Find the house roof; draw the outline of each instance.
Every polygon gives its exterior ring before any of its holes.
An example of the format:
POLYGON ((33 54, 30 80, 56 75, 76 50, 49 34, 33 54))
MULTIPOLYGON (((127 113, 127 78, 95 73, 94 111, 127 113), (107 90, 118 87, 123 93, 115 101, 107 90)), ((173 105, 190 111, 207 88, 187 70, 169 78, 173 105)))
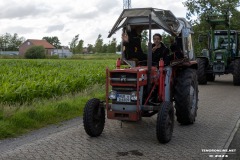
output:
POLYGON ((30 42, 34 45, 37 46, 42 46, 47 49, 54 49, 55 47, 51 44, 45 40, 41 40, 31 39, 26 40, 30 42))

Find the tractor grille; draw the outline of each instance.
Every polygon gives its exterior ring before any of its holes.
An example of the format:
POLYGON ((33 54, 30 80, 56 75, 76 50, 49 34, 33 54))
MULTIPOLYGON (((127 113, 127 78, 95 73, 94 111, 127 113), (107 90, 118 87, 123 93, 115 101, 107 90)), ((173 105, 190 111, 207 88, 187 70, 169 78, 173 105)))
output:
POLYGON ((110 82, 113 84, 117 84, 115 83, 122 84, 137 84, 137 74, 135 73, 130 73, 118 72, 114 72, 112 74, 111 72, 110 78, 110 82))
POLYGON ((112 91, 113 90, 117 92, 117 99, 113 100, 112 101, 113 104, 123 104, 136 105, 137 102, 136 101, 132 101, 131 98, 131 93, 137 90, 135 89, 137 88, 129 87, 112 87, 112 91))

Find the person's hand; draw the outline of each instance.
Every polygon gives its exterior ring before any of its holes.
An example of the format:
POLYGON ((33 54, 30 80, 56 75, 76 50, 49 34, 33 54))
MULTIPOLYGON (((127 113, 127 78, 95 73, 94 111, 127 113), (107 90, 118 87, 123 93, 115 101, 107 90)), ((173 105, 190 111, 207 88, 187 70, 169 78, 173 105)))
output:
POLYGON ((152 48, 152 52, 155 52, 156 50, 156 49, 160 48, 160 45, 157 45, 152 48))
POLYGON ((128 42, 129 38, 128 40, 128 35, 125 33, 122 34, 122 39, 124 42, 128 42))

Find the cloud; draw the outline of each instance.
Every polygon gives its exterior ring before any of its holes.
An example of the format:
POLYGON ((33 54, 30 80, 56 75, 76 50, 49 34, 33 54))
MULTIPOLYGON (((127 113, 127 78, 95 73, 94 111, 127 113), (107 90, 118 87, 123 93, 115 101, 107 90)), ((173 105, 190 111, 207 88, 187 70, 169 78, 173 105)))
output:
MULTIPOLYGON (((7 0, 0 3, 1 12, 0 13, 0 24, 3 24, 0 28, 0 34, 9 33, 15 33, 22 34, 26 39, 33 38, 41 38, 45 36, 57 36, 63 45, 67 45, 75 35, 80 34, 79 39, 84 39, 84 45, 90 44, 94 44, 97 38, 98 34, 101 34, 105 44, 114 37, 119 41, 121 37, 121 31, 118 32, 109 39, 107 36, 112 27, 121 13, 123 8, 123 0, 110 0, 106 1, 98 0, 58 0, 42 0, 44 1, 36 0, 7 0)), ((142 8, 151 7, 170 10, 178 17, 185 17, 186 9, 182 6, 182 1, 176 0, 160 1, 158 0, 144 1, 132 0, 132 8, 142 8)))
MULTIPOLYGON (((95 5, 87 6, 85 7, 87 8, 80 11, 79 10, 79 9, 72 11, 71 12, 69 15, 69 18, 72 18, 82 20, 88 20, 100 18, 98 17, 102 15, 108 16, 112 16, 112 14, 108 14, 113 12, 122 5, 120 3, 119 5, 119 0, 112 0, 110 1, 97 1, 94 3, 93 4, 95 5)), ((83 6, 82 8, 84 8, 83 6)), ((102 20, 104 20, 103 18, 102 20)))
POLYGON ((119 4, 121 3, 117 0, 112 0, 110 1, 100 1, 97 5, 97 6, 100 12, 101 11, 103 13, 107 13, 111 11, 111 10, 115 10, 115 9, 120 7, 122 4, 119 4))
POLYGON ((63 30, 65 25, 63 24, 59 24, 61 25, 53 25, 48 27, 46 32, 49 33, 56 31, 60 31, 63 30))
POLYGON ((49 10, 49 7, 43 6, 45 5, 40 6, 32 4, 28 4, 24 5, 20 4, 18 5, 10 5, 2 7, 1 6, 0 18, 12 19, 17 18, 34 17, 38 16, 42 14, 46 14, 49 10))
POLYGON ((69 19, 70 18, 81 20, 86 20, 93 19, 97 17, 97 12, 98 14, 97 9, 94 10, 90 11, 89 11, 78 13, 76 13, 74 12, 69 15, 69 19))
POLYGON ((24 34, 32 33, 34 29, 34 28, 29 27, 17 26, 13 26, 11 27, 7 27, 9 28, 5 29, 5 32, 9 33, 7 32, 11 33, 24 34))

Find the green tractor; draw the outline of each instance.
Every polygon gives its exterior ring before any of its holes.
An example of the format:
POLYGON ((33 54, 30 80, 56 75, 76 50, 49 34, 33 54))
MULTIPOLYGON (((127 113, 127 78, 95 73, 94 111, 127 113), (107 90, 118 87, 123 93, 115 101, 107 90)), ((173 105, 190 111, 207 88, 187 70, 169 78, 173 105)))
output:
POLYGON ((230 30, 229 19, 229 14, 224 15, 209 15, 206 20, 210 24, 211 28, 207 34, 199 34, 199 42, 203 42, 207 37, 208 48, 202 50, 201 55, 197 57, 198 67, 197 73, 198 77, 198 84, 207 84, 208 81, 214 81, 216 75, 233 74, 233 85, 240 85, 240 32, 235 30, 230 30), (224 25, 228 30, 215 30, 217 25, 224 25))

